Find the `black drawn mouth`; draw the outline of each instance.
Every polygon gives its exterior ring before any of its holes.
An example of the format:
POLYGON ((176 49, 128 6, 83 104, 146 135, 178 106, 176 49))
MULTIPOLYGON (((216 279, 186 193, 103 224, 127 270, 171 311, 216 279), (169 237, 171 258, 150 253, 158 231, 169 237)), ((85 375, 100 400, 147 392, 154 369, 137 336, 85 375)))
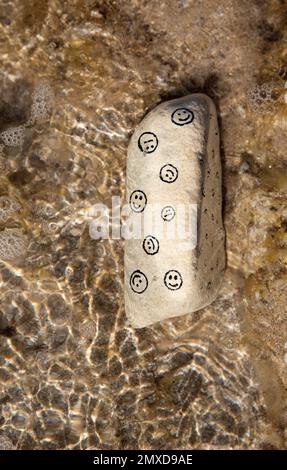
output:
POLYGON ((137 209, 141 208, 141 205, 134 203, 133 205, 135 209, 137 209))

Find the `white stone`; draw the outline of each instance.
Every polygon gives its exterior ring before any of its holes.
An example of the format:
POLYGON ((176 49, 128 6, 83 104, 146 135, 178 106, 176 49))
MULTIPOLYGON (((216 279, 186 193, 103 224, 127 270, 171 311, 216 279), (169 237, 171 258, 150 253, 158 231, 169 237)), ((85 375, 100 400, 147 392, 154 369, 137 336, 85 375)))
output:
POLYGON ((222 188, 219 137, 216 109, 211 99, 203 94, 195 94, 160 104, 145 117, 133 134, 128 149, 127 174, 127 201, 129 205, 130 227, 141 227, 138 239, 127 239, 125 246, 125 304, 127 317, 132 325, 137 328, 144 327, 162 320, 196 311, 210 304, 218 294, 225 267, 225 235, 222 220, 222 188), (189 216, 189 209, 193 210, 193 218, 189 216), (197 245, 194 238, 197 233, 197 245))

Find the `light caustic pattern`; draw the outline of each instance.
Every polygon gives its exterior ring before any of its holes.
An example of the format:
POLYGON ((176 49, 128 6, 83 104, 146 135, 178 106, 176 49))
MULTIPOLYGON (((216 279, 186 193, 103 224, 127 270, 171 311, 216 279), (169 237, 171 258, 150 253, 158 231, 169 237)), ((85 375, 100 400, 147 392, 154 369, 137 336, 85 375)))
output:
MULTIPOLYGON (((26 228, 33 233, 35 241, 25 258, 24 266, 0 262, 1 295, 0 300, 0 447, 23 449, 111 449, 283 448, 286 407, 286 366, 284 359, 286 336, 286 274, 284 270, 286 255, 286 198, 280 188, 286 188, 286 132, 281 132, 271 113, 255 113, 246 94, 256 79, 260 83, 273 80, 274 71, 286 55, 285 15, 282 2, 251 2, 247 0, 163 1, 113 1, 33 2, 7 0, 1 11, 1 104, 10 102, 18 114, 22 93, 15 98, 17 79, 23 86, 43 70, 55 92, 52 126, 39 126, 31 144, 27 126, 22 157, 14 160, 9 156, 18 148, 4 146, 0 161, 2 181, 10 187, 6 193, 30 204, 26 228), (92 240, 84 221, 79 225, 79 215, 96 203, 110 204, 112 195, 118 195, 124 200, 125 187, 126 149, 133 130, 147 112, 163 101, 200 90, 212 97, 218 106, 224 152, 225 224, 227 231, 229 268, 221 295, 213 305, 193 315, 136 331, 128 326, 123 307, 123 244, 121 240, 92 240), (59 227, 52 234, 42 229, 45 221, 59 227), (268 165, 275 165, 277 172, 267 172, 268 165), (46 213, 38 208, 53 208, 46 213), (268 3, 272 10, 267 18, 268 3)), ((175 216, 174 207, 165 207, 161 215, 166 224, 175 216)), ((34 105, 34 116, 45 115, 45 107, 34 105)), ((32 126, 31 101, 27 100, 26 114, 32 126)), ((14 212, 5 224, 8 229, 12 220, 19 212, 14 212)))

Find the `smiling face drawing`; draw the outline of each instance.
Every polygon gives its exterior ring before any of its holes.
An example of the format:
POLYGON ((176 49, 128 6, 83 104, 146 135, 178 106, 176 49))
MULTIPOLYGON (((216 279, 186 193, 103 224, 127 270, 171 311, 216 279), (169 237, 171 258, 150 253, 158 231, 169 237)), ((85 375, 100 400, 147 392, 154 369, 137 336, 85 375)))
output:
POLYGON ((168 183, 172 183, 176 181, 178 177, 178 171, 176 167, 171 164, 166 164, 161 168, 159 176, 162 181, 168 183))
POLYGON ((167 272, 164 277, 164 283, 166 287, 170 290, 176 290, 180 289, 183 283, 182 277, 180 273, 176 270, 171 270, 167 272))
POLYGON ((147 278, 145 274, 139 270, 135 270, 130 277, 130 284, 131 288, 135 293, 140 294, 144 292, 147 288, 148 286, 148 282, 147 278))
POLYGON ((166 206, 162 209, 161 214, 161 216, 164 221, 171 221, 175 216, 175 209, 171 206, 166 206))
POLYGON ((158 139, 156 135, 154 133, 150 132, 146 132, 142 134, 141 135, 138 140, 138 146, 141 151, 146 154, 148 154, 154 152, 158 145, 158 139))
POLYGON ((194 117, 194 116, 193 112, 186 108, 177 108, 172 114, 171 119, 174 124, 181 126, 188 124, 189 124, 193 121, 194 117))
POLYGON ((132 210, 139 213, 143 211, 144 210, 147 203, 147 198, 144 192, 140 190, 134 190, 130 196, 129 203, 132 210))
POLYGON ((149 255, 155 255, 159 250, 159 241, 153 236, 149 235, 144 239, 143 244, 143 248, 145 252, 149 255))

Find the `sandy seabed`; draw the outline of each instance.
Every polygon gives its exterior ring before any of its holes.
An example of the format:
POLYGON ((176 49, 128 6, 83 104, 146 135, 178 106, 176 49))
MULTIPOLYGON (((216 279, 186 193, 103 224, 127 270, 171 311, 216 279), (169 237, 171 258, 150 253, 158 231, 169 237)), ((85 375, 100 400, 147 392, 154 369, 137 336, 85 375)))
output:
POLYGON ((183 0, 55 1, 0 0, 0 131, 2 138, 0 159, 0 449, 283 449, 287 447, 287 315, 286 311, 287 271, 287 45, 287 4, 278 0, 183 0), (150 328, 135 330, 128 326, 123 305, 123 240, 92 240, 89 234, 89 208, 96 203, 111 204, 111 196, 125 197, 125 170, 127 145, 134 128, 146 113, 162 101, 198 91, 208 94, 216 103, 220 120, 222 161, 224 172, 224 221, 227 234, 228 264, 220 297, 210 306, 194 314, 156 324, 150 328), (35 91, 43 84, 53 97, 44 107, 35 105, 35 91))

